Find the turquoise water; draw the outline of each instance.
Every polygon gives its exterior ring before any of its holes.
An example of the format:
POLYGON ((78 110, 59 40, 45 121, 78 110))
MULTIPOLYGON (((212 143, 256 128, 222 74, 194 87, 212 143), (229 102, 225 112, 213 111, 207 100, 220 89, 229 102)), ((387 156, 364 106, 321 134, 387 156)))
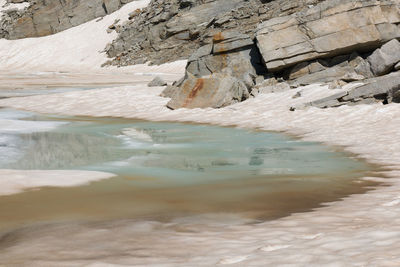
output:
POLYGON ((0 197, 0 211, 8 220, 20 223, 61 219, 112 219, 149 217, 155 219, 213 213, 239 214, 258 219, 274 218, 298 211, 305 211, 318 206, 323 202, 335 200, 349 194, 365 191, 355 180, 370 169, 364 162, 317 143, 301 141, 282 134, 205 125, 144 121, 109 118, 76 118, 57 116, 43 116, 32 113, 2 109, 0 113, 0 123, 5 126, 0 128, 0 169, 39 170, 90 170, 112 172, 117 177, 74 188, 45 188, 16 195, 0 197), (1 205, 7 203, 7 208, 1 205))
MULTIPOLYGON (((355 159, 351 159, 320 144, 300 141, 281 134, 204 125, 156 122, 133 121, 108 118, 87 120, 74 117, 72 122, 66 118, 56 118, 60 126, 52 130, 8 135, 19 139, 19 144, 23 151, 23 156, 9 164, 0 163, 0 168, 29 169, 75 169, 105 171, 125 176, 130 175, 147 176, 178 184, 206 183, 222 179, 240 179, 247 176, 268 175, 313 175, 335 173, 343 173, 364 168, 364 164, 355 159)), ((37 123, 51 123, 55 118, 43 117, 37 123)))

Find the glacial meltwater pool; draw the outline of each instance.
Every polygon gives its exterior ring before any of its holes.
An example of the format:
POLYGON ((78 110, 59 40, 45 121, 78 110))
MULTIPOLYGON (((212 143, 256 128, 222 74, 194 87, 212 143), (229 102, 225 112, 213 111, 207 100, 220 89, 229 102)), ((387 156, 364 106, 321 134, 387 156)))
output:
MULTIPOLYGON (((115 177, 73 187, 46 187, 31 189, 16 194, 0 196, 0 230, 42 222, 111 220, 116 219, 151 220, 167 221, 182 217, 230 218, 235 217, 245 218, 256 222, 285 216, 295 212, 303 212, 319 207, 322 203, 337 200, 350 194, 365 192, 368 182, 357 180, 370 170, 370 166, 356 158, 320 144, 301 141, 283 134, 204 125, 144 121, 113 118, 88 118, 38 115, 33 113, 0 108, 0 169, 29 170, 81 170, 114 173, 115 177)), ((41 179, 39 174, 28 179, 41 179)), ((0 176, 0 181, 9 178, 0 176)))

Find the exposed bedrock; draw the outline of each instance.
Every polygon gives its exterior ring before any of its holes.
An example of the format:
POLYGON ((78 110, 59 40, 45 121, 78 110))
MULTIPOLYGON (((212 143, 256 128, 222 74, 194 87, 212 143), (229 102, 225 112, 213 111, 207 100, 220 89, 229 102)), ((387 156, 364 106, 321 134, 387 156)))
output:
POLYGON ((108 56, 114 59, 109 64, 123 66, 147 62, 154 64, 161 64, 181 59, 186 59, 200 47, 211 43, 214 35, 219 32, 224 32, 232 30, 248 35, 253 39, 258 23, 279 16, 292 14, 310 5, 315 4, 324 0, 277 0, 273 1, 259 0, 152 0, 147 8, 136 14, 135 18, 124 23, 117 39, 106 48, 108 56))
POLYGON ((163 95, 173 98, 167 106, 172 109, 184 107, 189 108, 202 108, 207 107, 220 108, 246 99, 250 96, 251 90, 255 84, 255 78, 264 70, 261 59, 257 48, 252 40, 249 36, 233 31, 221 32, 214 35, 212 43, 199 48, 189 59, 184 80, 179 83, 171 86, 175 88, 167 88, 163 95))
POLYGON ((117 10, 123 5, 134 0, 46 0, 9 0, 13 3, 29 2, 30 6, 24 10, 8 10, 0 19, 0 38, 14 39, 18 39, 30 37, 37 37, 49 35, 59 32, 111 13, 117 10))
MULTIPOLYGON (((211 41, 195 51, 189 59, 184 79, 165 90, 164 95, 172 98, 167 107, 174 109, 184 107, 188 108, 221 107, 242 101, 261 92, 272 92, 285 90, 302 85, 317 83, 332 83, 332 86, 340 86, 350 82, 365 82, 369 84, 376 81, 370 78, 388 74, 396 69, 400 59, 400 30, 399 26, 400 20, 399 1, 359 1, 334 0, 323 2, 311 7, 304 8, 288 16, 280 16, 260 23, 254 35, 248 35, 232 30, 215 33, 211 41)), ((389 85, 384 78, 376 80, 385 88, 385 93, 378 92, 364 98, 381 100, 386 103, 392 101, 391 91, 395 91, 393 83, 389 85), (387 97, 378 97, 386 93, 387 97)), ((357 99, 343 100, 340 104, 361 102, 357 99)))
POLYGON ((370 51, 379 47, 384 43, 394 38, 400 38, 400 29, 397 24, 400 23, 399 1, 353 1, 331 0, 290 16, 278 17, 262 23, 258 27, 256 38, 258 46, 269 71, 274 72, 281 70, 301 62, 321 58, 330 58, 337 55, 349 53, 353 51, 370 51))
POLYGON ((376 50, 372 55, 368 57, 368 61, 371 66, 372 71, 376 76, 381 75, 389 73, 400 60, 400 43, 398 40, 394 39, 384 45, 379 49, 376 50))
POLYGON ((400 103, 400 72, 397 71, 386 75, 365 80, 363 85, 360 85, 348 91, 343 91, 321 99, 308 103, 303 106, 295 107, 292 108, 293 110, 310 106, 322 108, 327 108, 338 107, 344 105, 348 105, 367 104, 380 102, 385 104, 394 103, 400 103))

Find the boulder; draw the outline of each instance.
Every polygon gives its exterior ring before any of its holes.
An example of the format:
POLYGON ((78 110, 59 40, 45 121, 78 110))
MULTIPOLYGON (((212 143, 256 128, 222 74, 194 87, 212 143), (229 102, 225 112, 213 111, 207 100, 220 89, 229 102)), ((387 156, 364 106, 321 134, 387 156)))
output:
POLYGON ((155 87, 166 86, 167 84, 168 83, 163 80, 163 79, 158 76, 156 76, 149 84, 148 82, 148 87, 155 87))
POLYGON ((387 75, 375 78, 368 80, 366 84, 362 86, 353 89, 349 91, 347 96, 343 97, 342 101, 354 101, 358 99, 362 99, 371 98, 371 97, 380 99, 385 100, 389 103, 392 102, 393 95, 399 91, 400 87, 400 72, 396 72, 387 75))
POLYGON ((189 58, 186 70, 186 75, 184 80, 179 86, 180 90, 175 93, 171 94, 171 101, 167 104, 170 109, 184 108, 202 108, 209 107, 218 108, 242 101, 248 98, 255 84, 255 80, 263 67, 260 56, 253 41, 249 36, 233 31, 221 32, 214 35, 211 44, 207 44, 201 47, 189 58))
POLYGON ((216 108, 220 108, 239 102, 248 97, 249 93, 245 85, 236 78, 229 75, 217 74, 207 77, 201 78, 197 78, 189 74, 190 77, 187 78, 179 89, 178 94, 177 92, 166 106, 171 109, 186 108, 205 108, 209 107, 216 108))
POLYGON ((262 62, 254 43, 249 36, 244 35, 234 31, 216 33, 213 37, 212 44, 208 44, 201 47, 190 56, 186 70, 193 75, 197 77, 201 77, 213 74, 214 73, 225 73, 243 80, 247 79, 248 75, 256 76, 257 68, 262 68, 262 62))
POLYGON ((352 53, 349 59, 349 65, 353 68, 356 73, 363 76, 367 78, 371 78, 374 76, 371 70, 370 63, 369 65, 368 61, 363 58, 357 53, 355 52, 356 53, 352 53))
MULTIPOLYGON (((400 103, 400 72, 395 72, 379 77, 369 79, 364 81, 364 84, 350 90, 341 92, 306 104, 303 106, 312 106, 321 108, 336 107, 344 105, 369 104, 380 102, 386 104, 393 103, 400 103)), ((298 108, 291 108, 294 110, 298 108)))
POLYGON ((170 85, 168 86, 164 89, 160 95, 162 97, 172 98, 176 96, 175 95, 179 93, 180 88, 174 85, 170 85))
POLYGON ((343 91, 343 92, 336 93, 330 96, 310 102, 309 104, 308 102, 308 106, 312 106, 322 108, 332 107, 336 107, 342 105, 344 105, 338 100, 341 98, 347 95, 348 93, 347 91, 343 91))
POLYGON ((356 50, 363 51, 369 51, 377 48, 389 40, 400 37, 400 30, 396 24, 400 23, 400 14, 397 0, 377 1, 355 1, 333 0, 323 2, 306 10, 287 16, 277 17, 266 21, 260 24, 256 34, 257 44, 266 65, 269 71, 275 72, 302 62, 320 58, 332 57, 342 54, 350 53, 356 50))
POLYGON ((400 60, 400 41, 394 39, 389 42, 385 44, 379 49, 375 50, 367 59, 371 67, 372 72, 377 76, 383 75, 389 73, 393 68, 400 60))

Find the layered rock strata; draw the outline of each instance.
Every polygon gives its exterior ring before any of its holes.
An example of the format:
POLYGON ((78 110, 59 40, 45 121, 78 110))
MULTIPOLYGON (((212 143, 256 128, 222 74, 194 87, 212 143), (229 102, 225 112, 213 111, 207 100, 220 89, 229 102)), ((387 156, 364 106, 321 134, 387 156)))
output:
MULTIPOLYGON (((325 83, 334 82, 338 85, 356 81, 364 81, 369 84, 373 83, 371 78, 391 72, 400 61, 400 43, 395 39, 400 37, 400 13, 398 1, 356 1, 334 0, 321 2, 315 6, 305 8, 288 16, 279 16, 259 24, 255 35, 246 35, 233 31, 214 34, 213 40, 196 51, 188 61, 186 77, 179 83, 175 84, 176 89, 170 88, 163 94, 172 98, 168 105, 171 108, 220 107, 241 101, 252 95, 256 95, 260 92, 277 91, 273 88, 285 89, 315 83, 325 83), (253 51, 245 56, 243 51, 253 51), (230 81, 220 84, 221 79, 230 81), (266 85, 269 89, 259 89, 266 85)), ((388 103, 397 98, 392 96, 395 89, 393 84, 389 85, 383 77, 380 82, 385 93, 379 91, 367 93, 362 99, 372 98, 388 103)), ((358 98, 340 96, 335 99, 339 104, 360 102, 358 98)))
POLYGON ((279 17, 269 20, 259 25, 256 38, 258 46, 269 71, 275 72, 301 62, 321 58, 329 58, 354 51, 370 51, 379 47, 384 43, 394 38, 400 38, 400 29, 397 25, 400 21, 400 14, 398 4, 394 1, 354 1, 330 0, 291 16, 279 17))
POLYGON ((172 109, 183 107, 190 108, 202 108, 207 107, 220 108, 246 99, 250 96, 251 90, 254 85, 254 80, 262 69, 262 62, 255 45, 249 36, 233 31, 214 34, 212 44, 206 45, 200 48, 189 58, 185 77, 183 81, 172 86, 176 88, 168 88, 164 94, 166 96, 173 97, 167 106, 172 109))
POLYGON ((189 58, 199 47, 212 42, 213 36, 219 32, 236 31, 254 38, 257 26, 261 21, 265 21, 278 16, 289 15, 315 4, 324 0, 278 0, 272 1, 258 0, 152 0, 147 8, 135 14, 135 20, 131 20, 124 23, 118 38, 106 48, 108 54, 113 60, 107 64, 123 66, 147 62, 154 64, 161 64, 172 61, 189 58))
POLYGON ((381 102, 385 104, 396 103, 400 103, 400 72, 395 72, 383 76, 365 80, 363 85, 359 85, 351 90, 345 91, 308 103, 303 106, 296 107, 292 107, 292 110, 306 108, 304 107, 310 106, 322 108, 328 108, 337 107, 345 105, 368 104, 381 102))
MULTIPOLYGON (((59 32, 111 13, 117 10, 123 5, 134 0, 48 0, 17 0, 18 3, 25 2, 30 2, 29 8, 22 10, 13 9, 6 11, 4 15, 0 19, 0 38, 17 39, 32 37, 37 37, 49 35, 59 32)), ((11 0, 12 3, 17 1, 11 0)))

